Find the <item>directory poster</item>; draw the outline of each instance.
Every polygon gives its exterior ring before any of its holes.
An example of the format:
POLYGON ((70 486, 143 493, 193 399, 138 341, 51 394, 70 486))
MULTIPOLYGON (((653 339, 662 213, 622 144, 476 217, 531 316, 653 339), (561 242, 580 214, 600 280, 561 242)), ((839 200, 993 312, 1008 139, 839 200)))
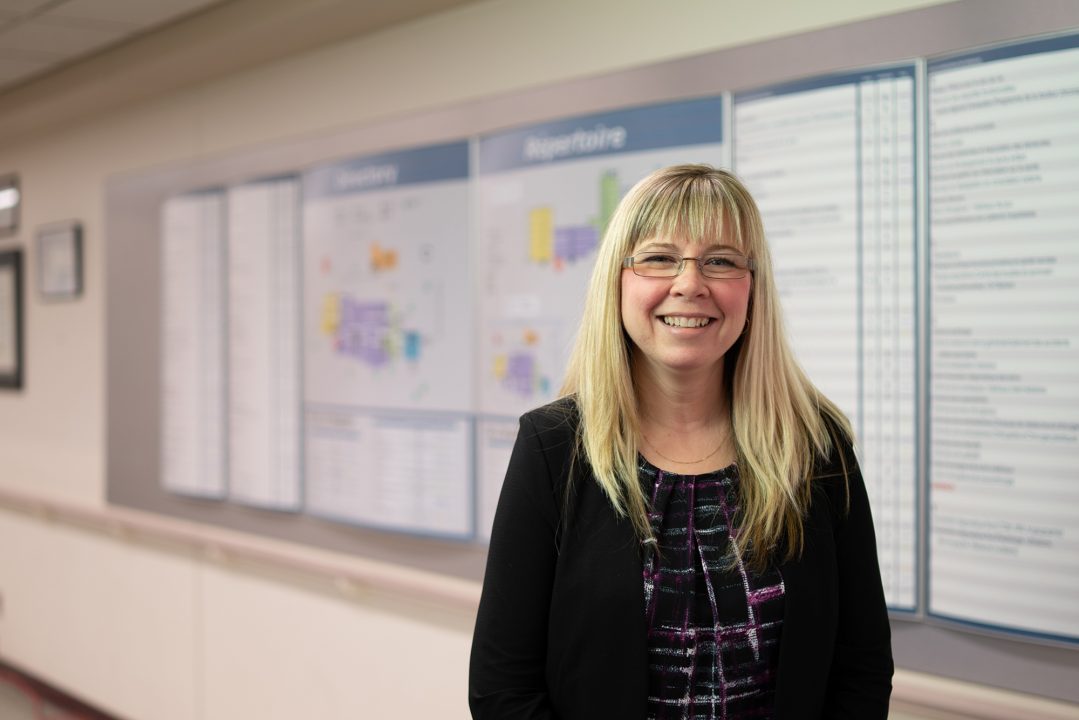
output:
POLYGON ((423 414, 376 410, 361 411, 331 404, 312 404, 307 407, 306 505, 311 512, 335 520, 423 535, 465 537, 472 533, 471 420, 457 414, 423 414))
POLYGON ((999 47, 934 61, 928 65, 930 141, 930 455, 928 611, 935 616, 1079 643, 1079 286, 1079 35, 999 47))
POLYGON ((228 258, 228 491, 230 500, 275 509, 298 509, 300 502, 301 468, 300 280, 299 183, 295 178, 281 178, 229 188, 227 196, 228 258))
POLYGON ((225 194, 216 191, 172 197, 163 204, 160 215, 161 351, 160 399, 161 403, 161 482, 169 491, 195 496, 220 498, 226 493, 226 440, 225 251, 225 194))
POLYGON ((859 444, 861 465, 873 511, 886 598, 893 609, 914 610, 917 604, 916 285, 917 210, 916 205, 916 65, 910 64, 817 78, 735 95, 733 107, 733 166, 759 204, 770 246, 788 332, 799 360, 811 378, 852 420, 859 444))
POLYGON ((581 315, 587 285, 605 228, 620 199, 634 183, 655 169, 677 163, 702 162, 720 166, 730 165, 724 137, 723 98, 709 98, 567 119, 480 137, 477 192, 479 315, 478 343, 479 409, 486 417, 489 442, 479 445, 480 484, 500 487, 508 458, 501 438, 516 431, 516 418, 525 411, 553 400, 558 393, 581 315))
POLYGON ((469 145, 465 141, 355 159, 314 169, 303 177, 304 289, 303 313, 306 505, 312 512, 366 525, 451 536, 472 534, 472 503, 473 313, 470 288, 475 278, 469 258, 469 145))

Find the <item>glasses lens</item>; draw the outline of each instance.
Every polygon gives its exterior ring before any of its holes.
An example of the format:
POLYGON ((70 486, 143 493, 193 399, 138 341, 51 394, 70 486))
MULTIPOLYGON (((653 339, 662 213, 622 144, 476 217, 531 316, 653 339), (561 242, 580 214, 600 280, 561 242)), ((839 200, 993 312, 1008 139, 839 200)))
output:
POLYGON ((749 264, 748 259, 743 255, 732 253, 705 255, 701 260, 701 266, 703 274, 709 277, 718 278, 737 279, 745 276, 748 270, 749 264))
POLYGON ((662 253, 645 253, 632 256, 632 266, 635 273, 642 276, 651 277, 671 277, 677 275, 681 260, 680 256, 662 253))

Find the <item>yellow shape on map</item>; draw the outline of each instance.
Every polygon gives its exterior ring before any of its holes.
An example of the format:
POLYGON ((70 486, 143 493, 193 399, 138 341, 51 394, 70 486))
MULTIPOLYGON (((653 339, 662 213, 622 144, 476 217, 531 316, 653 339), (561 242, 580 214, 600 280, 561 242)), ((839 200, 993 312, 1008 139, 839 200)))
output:
POLYGON ((340 295, 337 293, 329 293, 324 296, 322 303, 320 327, 323 333, 329 335, 335 335, 340 324, 340 295))
POLYGON ((501 380, 506 376, 507 370, 507 356, 504 354, 498 354, 494 359, 493 370, 495 378, 501 380))
POLYGON ((554 236, 553 213, 551 207, 538 207, 529 212, 529 256, 532 261, 539 262, 549 262, 553 255, 554 236))
POLYGON ((396 251, 391 249, 384 249, 377 243, 372 243, 370 253, 370 260, 372 269, 377 272, 396 269, 398 262, 398 255, 396 251))
POLYGON ((529 346, 533 346, 537 344, 539 339, 538 335, 535 331, 531 329, 526 329, 523 334, 523 340, 525 344, 529 346))

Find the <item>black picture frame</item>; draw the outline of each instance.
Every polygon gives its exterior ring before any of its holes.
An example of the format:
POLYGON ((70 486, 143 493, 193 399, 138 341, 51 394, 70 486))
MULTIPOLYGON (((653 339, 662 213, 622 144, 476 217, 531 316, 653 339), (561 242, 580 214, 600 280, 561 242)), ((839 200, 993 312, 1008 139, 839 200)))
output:
POLYGON ((81 223, 73 221, 50 224, 37 229, 36 238, 38 292, 43 300, 68 300, 78 298, 83 293, 83 232, 81 223))
POLYGON ((21 201, 18 176, 13 174, 2 174, 0 178, 0 237, 12 236, 18 231, 21 201))
POLYGON ((0 251, 0 388, 18 389, 23 387, 24 377, 24 348, 23 343, 24 331, 23 286, 23 254, 21 249, 0 251))

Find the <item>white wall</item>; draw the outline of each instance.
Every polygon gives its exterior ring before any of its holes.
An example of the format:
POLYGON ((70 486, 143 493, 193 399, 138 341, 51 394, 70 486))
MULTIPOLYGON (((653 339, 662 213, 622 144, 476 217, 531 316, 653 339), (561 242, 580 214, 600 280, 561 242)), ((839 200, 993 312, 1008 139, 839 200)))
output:
MULTIPOLYGON (((356 39, 240 70, 111 109, 88 103, 88 114, 48 118, 43 130, 0 140, 0 172, 18 172, 25 197, 19 236, 0 241, 0 250, 19 245, 26 250, 26 387, 20 392, 0 392, 0 488, 97 508, 105 507, 105 354, 105 325, 103 185, 111 175, 453 103, 920 7, 940 0, 766 0, 758 2, 611 0, 489 0, 466 5, 356 39), (79 219, 85 231, 85 295, 75 303, 42 303, 37 296, 32 228, 62 219, 79 219)), ((465 686, 471 616, 382 596, 344 598, 290 578, 191 556, 183 550, 105 535, 0 507, 0 658, 122 716, 133 718, 466 717, 465 686)), ((43 85, 52 98, 24 91, 0 97, 0 128, 6 118, 107 89, 130 75, 108 72, 117 63, 154 63, 155 53, 197 26, 181 24, 160 32, 159 38, 90 62, 100 75, 57 76, 43 85)), ((245 24, 256 21, 257 6, 249 1, 246 12, 221 12, 216 30, 243 40, 245 24)))

